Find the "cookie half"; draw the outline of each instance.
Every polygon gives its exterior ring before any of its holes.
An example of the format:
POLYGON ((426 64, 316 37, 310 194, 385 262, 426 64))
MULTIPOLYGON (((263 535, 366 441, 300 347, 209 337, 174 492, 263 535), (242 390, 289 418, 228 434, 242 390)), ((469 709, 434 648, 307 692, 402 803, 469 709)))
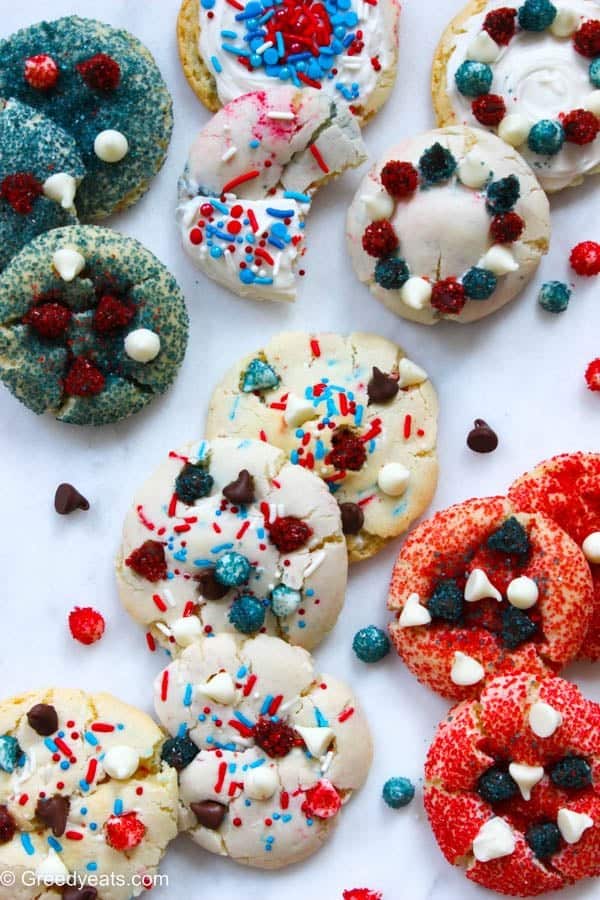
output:
POLYGON ((560 7, 546 0, 528 0, 518 7, 507 7, 502 0, 471 0, 445 30, 435 54, 432 79, 433 100, 439 126, 460 123, 488 127, 521 152, 534 170, 544 188, 550 192, 581 183, 585 177, 600 170, 600 15, 598 4, 592 0, 572 0, 560 7))
POLYGON ((517 152, 488 132, 458 125, 408 138, 389 151, 366 175, 349 209, 347 220, 347 245, 357 277, 369 287, 374 296, 399 316, 426 324, 435 324, 442 318, 461 323, 474 321, 494 312, 519 294, 534 274, 548 248, 550 228, 548 201, 532 171, 517 152))
POLYGON ((600 875, 600 705, 584 698, 575 685, 558 678, 540 679, 533 674, 526 673, 493 679, 484 689, 480 699, 464 702, 455 707, 438 729, 426 759, 424 805, 437 841, 447 861, 464 869, 467 878, 491 890, 519 897, 534 896, 600 875))
POLYGON ((290 464, 283 452, 261 441, 230 438, 191 443, 171 453, 137 493, 124 526, 123 546, 116 565, 121 600, 132 617, 147 628, 151 645, 157 640, 173 653, 203 634, 226 631, 249 634, 267 631, 308 649, 317 645, 334 626, 344 601, 347 575, 347 556, 338 507, 324 485, 314 474, 290 464))
POLYGON ((527 670, 535 675, 559 670, 578 655, 589 625, 593 602, 593 588, 589 567, 579 547, 555 522, 540 513, 520 513, 504 496, 469 500, 446 509, 419 525, 405 541, 394 568, 387 607, 397 615, 389 629, 399 655, 417 678, 440 695, 454 699, 477 697, 490 676, 527 670))
POLYGON ((84 425, 98 425, 114 422, 141 409, 171 385, 184 355, 187 342, 188 320, 183 296, 174 278, 162 264, 137 241, 101 227, 75 226, 54 230, 34 239, 18 254, 0 276, 0 377, 12 393, 35 413, 51 412, 60 421, 84 425))
POLYGON ((164 162, 172 130, 172 102, 166 85, 150 52, 132 34, 94 20, 69 16, 22 29, 0 43, 0 97, 15 98, 39 110, 65 129, 75 140, 86 169, 86 176, 78 191, 78 211, 83 220, 98 220, 135 203, 147 190, 152 179, 164 162))
POLYGON ((246 865, 273 869, 299 862, 317 851, 328 839, 351 795, 364 784, 371 764, 372 746, 367 722, 350 688, 331 676, 318 674, 307 651, 266 635, 244 640, 222 633, 211 639, 205 638, 186 649, 155 681, 155 707, 158 717, 173 737, 163 745, 163 757, 179 769, 181 812, 180 825, 200 847, 246 865))
POLYGON ((287 1, 275 8, 266 0, 232 4, 224 0, 183 0, 177 23, 179 52, 185 75, 198 98, 213 112, 242 94, 259 90, 269 91, 283 81, 300 88, 313 87, 339 102, 348 104, 362 125, 371 118, 387 100, 395 79, 397 62, 400 7, 398 0, 384 0, 378 3, 361 3, 356 0, 335 0, 331 3, 287 1))
POLYGON ((430 503, 437 483, 436 437, 437 433, 437 397, 425 371, 407 358, 401 348, 380 336, 358 333, 346 337, 329 333, 313 334, 283 332, 259 350, 243 358, 226 375, 212 396, 207 423, 208 437, 231 435, 240 438, 259 438, 281 448, 291 462, 320 475, 339 504, 351 562, 369 558, 408 528, 430 503))
POLYGON ((14 697, 0 702, 0 874, 12 873, 15 882, 2 879, 0 898, 26 900, 40 897, 40 884, 47 884, 45 896, 68 896, 89 879, 89 899, 110 896, 111 900, 129 900, 137 882, 140 891, 145 883, 151 886, 164 851, 177 833, 178 790, 176 770, 160 759, 165 734, 146 714, 105 693, 87 694, 80 690, 48 689, 14 697), (97 891, 93 884, 111 884, 110 891, 97 891))
POLYGON ((202 272, 240 296, 261 300, 292 301, 296 295, 294 268, 304 252, 304 227, 314 194, 318 188, 348 168, 358 166, 366 157, 359 127, 347 109, 315 89, 299 90, 294 87, 278 86, 267 92, 254 92, 235 99, 217 113, 194 140, 179 187, 179 204, 177 215, 184 251, 202 272))

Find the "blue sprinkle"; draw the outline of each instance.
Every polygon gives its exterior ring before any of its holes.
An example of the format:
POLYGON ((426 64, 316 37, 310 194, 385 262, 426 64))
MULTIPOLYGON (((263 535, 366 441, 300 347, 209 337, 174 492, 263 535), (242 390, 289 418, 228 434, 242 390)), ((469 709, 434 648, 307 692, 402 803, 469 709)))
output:
POLYGON ((248 670, 246 666, 242 666, 238 671, 236 675, 237 680, 242 678, 247 674, 248 670))
POLYGON ((65 771, 69 770, 70 766, 70 764, 67 760, 63 760, 60 764, 60 768, 64 771, 65 771))
POLYGON ((277 49, 280 56, 284 58, 285 52, 285 48, 283 39, 283 35, 278 31, 276 34, 276 39, 277 49))
POLYGON ((92 732, 86 732, 85 734, 85 738, 88 743, 92 746, 97 746, 98 744, 98 740, 92 732))
POLYGON ((97 823, 93 822, 89 824, 89 827, 91 831, 96 831, 98 827, 97 823))
POLYGON ((114 802, 113 811, 114 815, 117 816, 121 815, 123 812, 123 802, 121 798, 116 798, 114 802))
POLYGON ((267 214, 273 217, 283 219, 288 218, 292 218, 294 215, 294 210, 282 210, 275 208, 271 207, 267 207, 266 210, 267 214))
POLYGON ((213 566, 213 561, 209 559, 200 559, 202 558, 193 560, 193 565, 199 567, 213 566))
POLYGON ((215 4, 215 0, 201 0, 201 4, 204 9, 209 10, 213 8, 215 4))
POLYGON ((222 255, 222 249, 218 247, 211 247, 210 253, 211 257, 216 258, 220 258, 222 255))
POLYGON ((278 50, 272 47, 264 51, 263 57, 265 64, 269 66, 278 64, 279 59, 279 54, 278 50))
POLYGON ((256 760, 249 764, 248 768, 257 768, 264 764, 265 762, 265 758, 261 758, 256 760))
POLYGON ((263 715, 267 715, 271 704, 273 700, 273 696, 269 693, 265 698, 261 707, 260 714, 263 715))
POLYGON ((285 191, 283 195, 285 199, 293 199, 299 202, 306 203, 310 203, 311 199, 309 195, 294 191, 289 190, 285 191))
POLYGON ((225 30, 221 31, 221 38, 232 39, 236 39, 237 35, 235 31, 228 30, 225 30))
POLYGON ((249 50, 231 45, 227 43, 223 43, 221 46, 224 51, 231 53, 237 56, 250 57, 251 54, 249 50))
POLYGON ((80 788, 85 792, 89 791, 90 786, 84 779, 80 779, 79 784, 80 788))
POLYGON ((314 596, 315 592, 314 589, 310 588, 305 591, 305 593, 306 597, 310 597, 314 596))
POLYGON ((211 61, 213 65, 214 69, 216 73, 221 73, 222 71, 222 67, 217 57, 213 55, 211 58, 211 61))
POLYGON ((192 684, 187 684, 185 690, 183 701, 184 706, 188 707, 191 705, 193 696, 193 688, 192 684))
POLYGON ((364 411, 364 405, 357 405, 355 415, 355 425, 360 426, 362 422, 364 411))
POLYGON ((239 273, 239 279, 245 284, 252 284, 255 280, 255 275, 251 270, 246 268, 247 269, 241 269, 239 273))
POLYGON ((96 862, 91 862, 86 865, 86 869, 89 871, 96 871, 98 867, 96 862))
POLYGON ((34 855, 35 851, 29 834, 24 831, 21 835, 21 842, 24 849, 26 853, 30 856, 34 855))
POLYGON ((234 713, 235 718, 247 727, 252 728, 254 727, 254 723, 245 716, 237 709, 234 713))
POLYGON ((285 249, 285 242, 271 235, 268 240, 268 243, 280 249, 285 249))
POLYGON ((292 815, 290 814, 283 814, 281 818, 282 822, 287 824, 288 822, 292 820, 292 815))
POLYGON ((214 554, 218 554, 226 550, 232 549, 234 545, 231 541, 223 544, 212 547, 210 552, 214 554))
POLYGON ((58 752, 58 748, 57 746, 51 738, 47 737, 44 741, 45 746, 53 753, 54 753, 58 752))
POLYGON ((260 145, 260 141, 258 139, 254 138, 249 142, 249 147, 253 149, 257 149, 260 145))
POLYGON ((58 853, 62 852, 62 846, 56 838, 50 835, 47 839, 48 845, 58 853))
POLYGON ((236 763, 230 763, 228 767, 228 771, 232 774, 236 773, 237 767, 236 763))
POLYGON ((329 723, 328 721, 321 711, 317 708, 315 708, 315 717, 318 727, 328 727, 329 723))
POLYGON ((298 626, 300 629, 304 629, 306 626, 306 622, 302 620, 299 620, 298 622, 298 626))

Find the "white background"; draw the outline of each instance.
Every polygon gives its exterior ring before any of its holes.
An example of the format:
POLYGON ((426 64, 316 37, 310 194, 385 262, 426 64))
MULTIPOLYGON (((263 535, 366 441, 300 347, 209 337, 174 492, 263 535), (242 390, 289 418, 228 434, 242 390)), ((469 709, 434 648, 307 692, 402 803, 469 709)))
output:
MULTIPOLYGON (((0 453, 3 520, 0 553, 2 651, 0 655, 1 695, 9 696, 30 688, 57 685, 109 691, 149 711, 152 707, 151 684, 162 658, 147 652, 142 632, 120 609, 111 566, 132 492, 166 453, 188 439, 200 437, 210 392, 229 365, 280 330, 372 330, 398 342, 429 372, 440 394, 440 481, 434 509, 476 495, 502 493, 515 475, 551 454, 574 449, 600 450, 600 395, 586 391, 583 375, 588 360, 600 355, 600 284, 578 282, 568 311, 556 318, 537 307, 536 294, 542 279, 569 279, 568 254, 573 243, 600 237, 597 184, 592 181, 553 200, 552 250, 528 290, 501 312, 470 327, 445 323, 432 328, 407 323, 385 310, 353 276, 344 245, 344 214, 365 169, 350 173, 318 195, 307 229, 306 275, 295 306, 261 304, 238 299, 203 278, 184 256, 173 221, 177 179, 193 136, 209 117, 187 84, 178 61, 175 34, 178 0, 23 0, 0 0, 2 35, 45 17, 79 13, 130 29, 152 50, 174 97, 175 130, 167 163, 144 199, 133 210, 114 219, 112 226, 141 240, 175 273, 185 293, 192 322, 186 361, 172 390, 140 414, 114 427, 78 428, 35 416, 0 388, 0 453), (107 617, 107 633, 100 643, 88 649, 70 640, 65 618, 75 604, 97 606, 107 617), (60 518, 52 509, 55 486, 63 480, 73 482, 91 501, 91 511, 60 518), (475 416, 487 419, 500 435, 500 448, 490 456, 475 455, 465 447, 465 437, 475 416)), ((375 762, 366 788, 346 808, 335 836, 321 852, 304 864, 274 873, 246 869, 203 852, 182 836, 172 845, 164 866, 172 887, 154 890, 155 899, 214 896, 224 900, 338 900, 346 888, 363 886, 383 891, 384 900, 473 900, 490 896, 445 863, 430 834, 422 809, 421 774, 426 748, 448 705, 417 684, 393 653, 381 664, 369 668, 352 657, 351 638, 361 625, 386 622, 385 597, 397 545, 352 570, 346 606, 336 628, 316 654, 320 667, 351 682, 367 710, 375 738, 375 762), (380 798, 382 783, 392 775, 410 776, 418 785, 415 802, 403 811, 390 811, 380 798)), ((364 134, 372 160, 400 138, 433 126, 428 77, 435 43, 460 0, 409 0, 403 12, 398 80, 392 98, 364 134)), ((595 699, 600 699, 600 684, 591 667, 580 665, 567 672, 595 699)), ((599 886, 590 882, 563 892, 565 900, 592 898, 599 886)))

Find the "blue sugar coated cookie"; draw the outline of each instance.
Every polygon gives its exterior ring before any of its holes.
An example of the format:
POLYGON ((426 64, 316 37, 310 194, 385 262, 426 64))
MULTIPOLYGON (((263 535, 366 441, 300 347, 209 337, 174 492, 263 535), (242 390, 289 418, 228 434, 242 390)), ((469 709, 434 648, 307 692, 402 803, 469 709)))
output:
POLYGON ((521 28, 528 31, 540 32, 546 30, 553 22, 557 14, 557 8, 548 0, 525 0, 525 3, 518 9, 518 21, 521 28))
POLYGON ((260 358, 255 358, 250 362, 242 376, 242 383, 241 387, 242 391, 247 393, 255 391, 266 390, 275 388, 279 385, 280 381, 279 377, 271 366, 260 358))
POLYGON ((558 787, 568 790, 578 790, 583 789, 592 784, 592 770, 590 764, 584 757, 573 755, 567 755, 554 764, 550 771, 550 777, 553 783, 558 787))
POLYGON ((246 557, 241 554, 234 551, 228 551, 221 556, 215 564, 214 573, 216 580, 221 584, 228 587, 238 587, 246 583, 249 579, 252 569, 250 563, 246 557))
POLYGON ((300 591, 290 588, 283 584, 279 584, 271 591, 271 606, 274 614, 279 617, 286 617, 296 612, 300 605, 302 598, 300 591))
POLYGON ((398 809, 408 805, 413 799, 415 795, 415 789, 412 783, 409 779, 402 777, 394 777, 387 780, 383 786, 382 795, 384 801, 391 809, 398 809))
POLYGON ((426 604, 427 608, 433 619, 440 619, 452 623, 458 623, 462 619, 464 608, 464 600, 463 593, 454 579, 446 579, 438 582, 435 587, 433 592, 426 604))
POLYGON ((196 500, 205 497, 209 495, 214 484, 214 480, 205 467, 191 464, 186 464, 176 479, 175 484, 175 491, 180 500, 189 505, 193 504, 196 500))
POLYGON ((374 663, 379 661, 385 657, 390 651, 390 642, 386 633, 380 628, 374 625, 371 625, 361 629, 355 634, 352 646, 355 653, 359 660, 366 663, 374 663))
POLYGON ((188 766, 195 758, 199 754, 199 749, 193 741, 187 736, 167 739, 164 743, 161 750, 161 759, 179 772, 188 766))
POLYGON ((537 858, 543 860, 552 856, 559 850, 561 842, 561 835, 557 825, 552 822, 547 822, 531 826, 527 831, 525 836, 528 844, 537 858))
POLYGON ((487 538, 487 547, 491 550, 511 555, 527 556, 530 551, 530 541, 526 530, 514 516, 511 516, 497 529, 487 538))
POLYGON ((570 287, 565 283, 558 281, 551 281, 543 284, 538 295, 538 301, 541 307, 549 312, 556 314, 560 313, 567 309, 572 292, 570 287))
POLYGON ((455 82, 458 90, 463 96, 474 98, 489 93, 493 79, 493 73, 491 67, 484 63, 472 61, 465 61, 460 65, 455 74, 455 82))
POLYGON ((0 737, 0 770, 11 774, 17 768, 18 762, 22 754, 21 749, 16 738, 10 735, 6 734, 0 737))
POLYGON ((591 84, 595 88, 600 88, 600 56, 591 62, 589 66, 589 76, 591 84))
POLYGON ((501 631, 501 636, 504 646, 511 650, 515 649, 522 644, 533 638, 538 630, 538 626, 525 612, 510 605, 502 610, 501 617, 502 626, 501 631))
POLYGON ((374 276, 377 283, 386 290, 398 290, 403 286, 410 276, 408 267, 404 259, 392 257, 377 260, 374 276))
POLYGON ((516 204, 520 196, 520 180, 514 175, 510 175, 506 177, 490 183, 486 190, 486 203, 488 211, 494 215, 502 214, 510 212, 516 204))
POLYGON ((239 631, 244 634, 252 634, 260 630, 264 623, 265 617, 265 607, 263 603, 255 597, 248 595, 242 595, 233 602, 228 617, 231 624, 239 631))
POLYGON ((422 155, 417 166, 423 179, 430 184, 436 184, 450 179, 457 169, 457 161, 450 151, 442 146, 438 141, 433 146, 427 149, 422 155))
POLYGON ((528 146, 530 150, 541 155, 555 155, 561 150, 565 140, 565 133, 563 127, 560 122, 549 120, 541 120, 534 125, 531 129, 528 136, 528 146))
POLYGON ((472 267, 465 275, 462 279, 462 283, 468 298, 474 300, 487 300, 494 292, 497 285, 497 276, 492 272, 483 268, 476 267, 472 267))
POLYGON ((509 773, 509 772, 497 766, 493 766, 482 773, 477 782, 477 791, 483 800, 491 804, 497 803, 508 800, 515 796, 518 791, 518 786, 509 773))

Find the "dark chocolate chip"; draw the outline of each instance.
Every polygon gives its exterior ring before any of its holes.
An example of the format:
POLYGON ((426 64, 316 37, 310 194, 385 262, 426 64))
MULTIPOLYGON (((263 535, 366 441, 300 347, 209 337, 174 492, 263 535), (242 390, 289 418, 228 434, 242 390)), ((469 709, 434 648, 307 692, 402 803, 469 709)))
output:
POLYGON ((252 503, 255 498, 254 480, 248 470, 244 469, 239 472, 237 479, 232 482, 225 487, 222 492, 226 499, 232 503, 238 505, 246 505, 252 503))
POLYGON ((62 896, 64 900, 96 900, 98 893, 96 888, 91 886, 78 887, 70 886, 64 886, 62 896))
POLYGON ((217 830, 224 820, 227 810, 226 806, 214 801, 203 801, 189 804, 200 825, 213 830, 217 830))
POLYGON ((229 587, 220 583, 216 580, 213 568, 207 568, 200 571, 194 578, 199 586, 199 591, 202 597, 207 600, 217 600, 222 598, 229 592, 229 587))
POLYGON ((57 488, 55 493, 54 504, 56 512, 61 515, 67 515, 78 509, 84 510, 88 510, 90 505, 87 499, 72 485, 68 483, 61 483, 57 488))
POLYGON ((40 703, 35 705, 28 711, 27 716, 29 724, 34 731, 42 736, 49 736, 58 730, 58 716, 54 707, 47 704, 40 703))
POLYGON ((478 453, 489 453, 494 451, 498 445, 498 436, 488 424, 483 419, 475 419, 474 426, 467 436, 467 444, 470 449, 478 453))
POLYGON ((13 817, 5 805, 0 805, 0 844, 9 843, 13 838, 17 828, 15 821, 13 817))
POLYGON ((347 535, 353 535, 359 533, 364 523, 364 514, 362 508, 357 504, 350 502, 345 502, 340 504, 340 508, 343 533, 347 535))
POLYGON ((54 836, 58 838, 64 834, 69 813, 70 807, 70 800, 66 797, 60 795, 56 795, 50 798, 39 799, 36 806, 36 816, 47 826, 52 829, 54 836))
POLYGON ((369 399, 369 405, 372 403, 385 403, 393 399, 399 391, 399 383, 397 378, 388 373, 384 373, 378 367, 373 367, 372 376, 367 387, 367 391, 369 399))

